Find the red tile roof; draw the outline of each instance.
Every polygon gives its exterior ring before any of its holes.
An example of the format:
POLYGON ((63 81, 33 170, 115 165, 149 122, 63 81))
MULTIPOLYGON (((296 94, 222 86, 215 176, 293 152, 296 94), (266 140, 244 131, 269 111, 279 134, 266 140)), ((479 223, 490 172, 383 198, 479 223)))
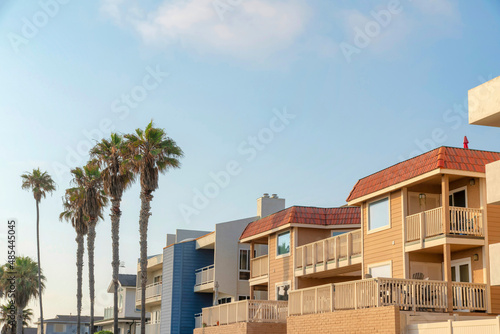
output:
POLYGON ((361 197, 410 179, 421 175, 436 169, 449 169, 484 173, 486 164, 500 159, 500 153, 496 152, 447 147, 441 147, 402 162, 359 180, 352 190, 347 200, 348 202, 361 197))
POLYGON ((290 223, 295 224, 299 224, 320 225, 324 226, 333 225, 343 225, 360 224, 360 209, 356 207, 328 208, 307 207, 299 206, 294 206, 247 224, 246 228, 241 235, 240 240, 259 234, 290 223))

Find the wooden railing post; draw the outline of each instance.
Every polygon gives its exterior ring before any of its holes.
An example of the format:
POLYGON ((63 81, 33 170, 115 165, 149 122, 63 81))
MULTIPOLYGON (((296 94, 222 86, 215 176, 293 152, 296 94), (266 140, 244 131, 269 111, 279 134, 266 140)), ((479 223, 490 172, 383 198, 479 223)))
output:
POLYGON ((331 303, 330 308, 331 312, 334 312, 335 308, 335 288, 334 284, 331 284, 330 287, 330 294, 331 298, 330 305, 331 303))
POLYGON ((323 258, 324 270, 327 270, 328 254, 328 244, 327 240, 324 240, 323 243, 323 258))
POLYGON ((355 282, 354 283, 354 297, 355 309, 359 308, 358 307, 357 292, 357 284, 359 283, 355 282))
POLYGON ((419 219, 420 225, 420 245, 422 249, 425 237, 425 212, 421 212, 420 215, 419 219))
POLYGON ((303 296, 304 291, 301 291, 300 294, 300 312, 302 316, 303 314, 303 307, 304 303, 303 296))
POLYGON ((352 235, 351 233, 347 233, 347 240, 346 244, 347 248, 347 265, 351 265, 351 261, 352 247, 352 235))
POLYGON ((312 258, 311 260, 313 268, 313 273, 317 272, 316 271, 317 255, 317 244, 315 243, 311 245, 312 251, 312 258))
POLYGON ((441 201, 442 205, 442 216, 443 232, 445 235, 449 234, 450 230, 450 221, 449 198, 449 176, 444 174, 443 174, 441 178, 441 185, 442 197, 441 201))
POLYGON ((302 247, 302 267, 303 275, 307 274, 306 273, 306 265, 307 267, 306 259, 307 259, 306 255, 307 251, 307 247, 302 247))

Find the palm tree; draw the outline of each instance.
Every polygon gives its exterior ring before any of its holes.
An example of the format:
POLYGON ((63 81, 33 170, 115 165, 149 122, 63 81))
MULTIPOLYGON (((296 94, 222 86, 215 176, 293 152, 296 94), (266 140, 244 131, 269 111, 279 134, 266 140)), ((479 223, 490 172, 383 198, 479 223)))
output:
MULTIPOLYGON (((37 244, 37 253, 38 269, 41 270, 40 253, 40 245, 39 222, 39 204, 42 198, 45 198, 47 193, 52 193, 55 189, 55 183, 47 172, 43 172, 38 168, 33 170, 31 174, 27 172, 21 176, 22 180, 22 189, 32 191, 36 202, 36 222, 37 244)), ((40 314, 41 334, 44 334, 43 314, 42 295, 41 290, 38 293, 39 297, 40 314)), ((38 271, 38 287, 41 289, 41 275, 38 271)))
POLYGON ((82 273, 83 269, 84 245, 84 237, 88 231, 88 219, 83 212, 83 203, 85 192, 85 190, 81 187, 67 189, 63 201, 64 211, 59 215, 60 220, 65 220, 71 223, 76 232, 77 252, 76 256, 77 276, 77 334, 81 334, 81 321, 82 299, 82 293, 83 277, 82 273))
MULTIPOLYGON (((0 305, 0 324, 4 324, 0 331, 1 334, 12 334, 16 332, 16 324, 9 321, 10 319, 8 315, 10 310, 10 304, 6 304, 4 305, 0 305)), ((23 328, 28 327, 33 317, 33 313, 31 309, 23 309, 23 328)))
POLYGON ((118 288, 119 284, 118 280, 119 268, 119 229, 121 212, 120 205, 124 190, 132 184, 135 176, 131 169, 131 164, 127 162, 127 147, 121 136, 112 132, 110 140, 102 139, 90 152, 92 158, 96 159, 99 166, 104 168, 101 173, 105 192, 111 197, 111 215, 112 253, 113 257, 112 264, 113 271, 114 297, 114 309, 113 313, 114 321, 114 333, 118 333, 118 288))
POLYGON ((147 233, 149 217, 151 215, 150 208, 150 203, 153 197, 152 192, 158 188, 158 180, 159 172, 164 173, 171 168, 180 168, 179 158, 183 156, 183 152, 171 138, 167 137, 165 130, 153 127, 152 121, 146 126, 145 130, 137 129, 135 134, 125 135, 129 147, 133 155, 134 171, 140 174, 141 193, 140 227, 140 257, 141 279, 141 333, 145 333, 145 291, 147 280, 147 233))
POLYGON ((43 291, 45 287, 44 285, 45 277, 40 272, 40 289, 39 286, 38 275, 39 271, 38 264, 28 257, 17 257, 13 266, 9 263, 5 264, 2 276, 0 279, 0 284, 3 290, 7 290, 7 286, 11 283, 12 273, 15 273, 15 281, 14 304, 16 308, 16 334, 22 334, 23 328, 23 312, 30 299, 35 298, 39 295, 39 291, 43 291))
POLYGON ((104 208, 107 204, 108 200, 103 189, 103 182, 100 170, 98 164, 94 161, 90 161, 82 168, 78 167, 70 171, 73 175, 73 181, 78 187, 82 187, 84 190, 83 207, 82 205, 84 215, 88 217, 88 228, 87 245, 88 255, 89 277, 90 303, 90 334, 94 334, 94 312, 95 290, 94 267, 94 257, 95 239, 96 235, 95 230, 98 219, 101 218, 104 208))

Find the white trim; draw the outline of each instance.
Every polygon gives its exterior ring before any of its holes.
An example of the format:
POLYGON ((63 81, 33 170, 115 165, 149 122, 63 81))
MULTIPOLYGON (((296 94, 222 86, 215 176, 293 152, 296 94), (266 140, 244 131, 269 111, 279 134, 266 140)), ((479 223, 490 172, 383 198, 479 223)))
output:
POLYGON ((389 229, 392 227, 391 216, 391 203, 390 194, 387 194, 389 195, 367 202, 367 234, 370 234, 389 229), (379 202, 384 200, 387 199, 388 209, 388 225, 384 225, 384 226, 373 229, 370 229, 370 204, 377 202, 379 202))
POLYGON ((237 300, 235 301, 240 301, 240 297, 248 297, 247 300, 251 299, 250 298, 250 296, 248 295, 242 295, 238 294, 237 296, 237 300))
POLYGON ((291 255, 292 249, 292 244, 291 240, 292 236, 291 229, 290 230, 281 232, 276 234, 276 248, 275 259, 277 259, 287 257, 291 255), (278 244, 279 236, 284 234, 288 233, 289 233, 290 242, 289 247, 290 248, 288 252, 289 253, 279 254, 278 253, 278 244))
MULTIPOLYGON (((464 258, 450 261, 450 266, 451 268, 455 267, 459 267, 461 265, 466 264, 468 265, 469 273, 469 282, 473 282, 472 271, 472 266, 471 262, 472 262, 470 257, 466 257, 468 258, 464 258)), ((455 276, 457 280, 457 282, 460 282, 459 277, 460 273, 459 270, 454 273, 456 274, 455 276)), ((444 269, 444 262, 443 264, 443 271, 444 269)))
POLYGON ((370 275, 370 269, 376 267, 380 267, 389 265, 390 266, 391 278, 393 277, 393 271, 392 260, 388 260, 388 261, 379 262, 370 264, 367 265, 367 270, 370 275))
MULTIPOLYGON (((468 197, 467 186, 462 186, 464 187, 457 188, 453 190, 449 190, 449 195, 448 200, 449 202, 449 197, 453 194, 461 191, 465 191, 465 201, 466 209, 468 206, 468 197)), ((449 205, 452 206, 456 206, 454 205, 449 205)))
POLYGON ((241 282, 248 282, 251 277, 251 250, 246 248, 241 248, 241 245, 238 249, 238 281, 241 282), (248 255, 247 257, 248 259, 248 270, 244 270, 240 269, 241 267, 241 251, 246 251, 248 255), (245 280, 244 279, 240 279, 240 272, 248 272, 249 274, 249 279, 245 280))
POLYGON ((289 285, 290 288, 288 292, 292 291, 292 287, 291 282, 289 279, 288 281, 286 281, 275 283, 275 290, 274 288, 275 295, 275 299, 277 302, 278 298, 278 292, 277 290, 278 286, 287 285, 289 285))

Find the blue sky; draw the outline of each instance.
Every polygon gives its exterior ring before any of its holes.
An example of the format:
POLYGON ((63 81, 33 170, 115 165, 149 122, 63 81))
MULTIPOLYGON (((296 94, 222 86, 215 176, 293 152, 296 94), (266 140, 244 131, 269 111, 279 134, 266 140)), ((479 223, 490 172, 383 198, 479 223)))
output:
MULTIPOLYGON (((68 168, 85 164, 88 147, 112 130, 124 134, 153 120, 164 129, 185 151, 182 168, 161 176, 160 189, 154 195, 149 233, 149 254, 160 253, 165 245, 165 234, 180 228, 211 230, 216 223, 255 215, 257 198, 265 192, 276 193, 287 199, 287 205, 342 206, 357 179, 440 145, 461 146, 466 134, 473 149, 498 150, 499 131, 467 124, 467 90, 499 75, 500 3, 492 1, 386 1, 214 0, 157 1, 109 0, 94 1, 44 0, 28 4, 10 0, 0 4, 0 107, 3 156, 0 177, 0 212, 4 223, 9 216, 19 219, 18 253, 35 257, 35 207, 33 197, 20 189, 20 174, 38 166, 50 172, 58 184, 57 191, 41 203, 42 264, 48 279, 44 302, 45 316, 76 313, 75 233, 69 225, 58 221, 62 194, 69 184, 68 168)), ((121 236, 121 258, 125 263, 124 273, 134 273, 138 252, 139 188, 135 185, 124 196, 121 236)), ((96 314, 113 303, 106 291, 111 275, 110 223, 108 218, 97 227, 96 314)), ((0 259, 6 255, 5 223, 0 228, 0 259)), ((88 297, 85 293, 84 314, 88 314, 88 297)), ((34 314, 38 316, 37 303, 33 303, 34 314)))

